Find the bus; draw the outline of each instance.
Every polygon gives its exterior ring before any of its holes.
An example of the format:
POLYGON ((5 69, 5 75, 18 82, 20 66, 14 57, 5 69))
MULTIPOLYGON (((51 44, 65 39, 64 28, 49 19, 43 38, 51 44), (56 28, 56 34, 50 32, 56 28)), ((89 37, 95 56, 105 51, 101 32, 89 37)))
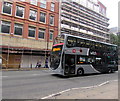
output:
POLYGON ((60 35, 55 38, 50 56, 50 70, 54 71, 57 75, 58 74, 65 76, 74 75, 79 75, 79 76, 84 74, 93 73, 110 73, 114 72, 118 70, 118 60, 117 49, 117 45, 112 44, 98 41, 85 38, 84 38, 77 36, 66 34, 62 35, 60 35))

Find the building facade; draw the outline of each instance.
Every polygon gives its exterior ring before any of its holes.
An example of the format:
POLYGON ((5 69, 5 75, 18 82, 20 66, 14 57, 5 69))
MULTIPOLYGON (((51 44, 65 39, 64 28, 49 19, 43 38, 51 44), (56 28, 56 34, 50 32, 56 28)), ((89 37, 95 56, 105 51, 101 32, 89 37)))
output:
POLYGON ((110 41, 108 30, 109 32, 108 26, 109 26, 108 22, 109 20, 106 16, 106 8, 100 1, 96 0, 62 0, 60 4, 61 4, 61 14, 60 19, 61 17, 61 23, 60 27, 61 29, 61 33, 71 34, 73 35, 80 36, 86 38, 93 39, 91 40, 96 40, 104 42, 109 42, 109 39, 110 41))
POLYGON ((1 57, 3 66, 2 67, 8 68, 12 68, 29 67, 35 67, 35 66, 38 60, 42 62, 42 66, 44 66, 45 60, 48 55, 52 45, 54 39, 58 34, 58 28, 59 19, 58 21, 59 15, 59 2, 58 2, 55 0, 48 1, 46 0, 2 0, 4 1, 0 2, 0 13, 1 19, 0 34, 2 41, 0 45, 1 45, 2 53, 1 57))

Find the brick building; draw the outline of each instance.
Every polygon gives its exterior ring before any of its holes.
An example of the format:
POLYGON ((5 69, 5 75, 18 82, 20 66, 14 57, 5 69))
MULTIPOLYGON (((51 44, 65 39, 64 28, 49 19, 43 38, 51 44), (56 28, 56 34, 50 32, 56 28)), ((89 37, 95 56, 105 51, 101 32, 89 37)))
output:
POLYGON ((48 2, 47 0, 39 0, 41 1, 35 0, 2 0, 4 1, 0 2, 0 14, 1 18, 0 35, 2 39, 2 43, 1 47, 2 51, 2 57, 1 55, 3 67, 8 68, 18 68, 19 66, 23 68, 24 67, 35 67, 36 64, 38 60, 42 62, 42 66, 44 66, 45 59, 48 54, 49 56, 49 52, 51 48, 53 41, 53 40, 58 34, 58 30, 59 6, 59 2, 55 1, 57 0, 52 0, 48 2))

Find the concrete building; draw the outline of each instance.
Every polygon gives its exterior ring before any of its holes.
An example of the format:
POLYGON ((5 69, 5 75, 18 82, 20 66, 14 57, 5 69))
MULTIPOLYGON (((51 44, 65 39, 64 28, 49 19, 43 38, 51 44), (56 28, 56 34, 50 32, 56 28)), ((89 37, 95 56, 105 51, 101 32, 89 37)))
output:
POLYGON ((0 12, 1 22, 0 31, 0 35, 2 39, 2 44, 0 44, 2 51, 2 57, 1 55, 2 61, 2 66, 6 68, 15 68, 24 67, 26 68, 35 67, 36 64, 38 60, 42 62, 42 66, 44 66, 46 56, 49 55, 49 51, 51 50, 51 45, 52 47, 53 40, 58 34, 58 30, 59 6, 59 2, 55 1, 57 0, 52 0, 48 2, 47 0, 39 0, 41 1, 35 0, 2 0, 4 1, 0 2, 0 12))
POLYGON ((108 30, 109 32, 108 26, 109 26, 108 22, 109 20, 106 16, 106 8, 100 1, 96 0, 62 0, 60 4, 61 12, 61 16, 60 14, 61 20, 61 25, 60 23, 61 33, 65 33, 79 36, 87 38, 104 42, 109 42, 109 35, 108 30))

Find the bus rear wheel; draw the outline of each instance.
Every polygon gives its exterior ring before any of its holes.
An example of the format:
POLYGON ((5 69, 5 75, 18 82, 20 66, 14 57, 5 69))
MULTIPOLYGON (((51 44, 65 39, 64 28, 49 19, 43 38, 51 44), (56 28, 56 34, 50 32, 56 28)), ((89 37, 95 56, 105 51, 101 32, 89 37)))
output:
POLYGON ((108 73, 113 73, 114 71, 110 68, 108 68, 108 73))
POLYGON ((80 76, 84 74, 84 70, 81 68, 77 70, 77 75, 80 76))

